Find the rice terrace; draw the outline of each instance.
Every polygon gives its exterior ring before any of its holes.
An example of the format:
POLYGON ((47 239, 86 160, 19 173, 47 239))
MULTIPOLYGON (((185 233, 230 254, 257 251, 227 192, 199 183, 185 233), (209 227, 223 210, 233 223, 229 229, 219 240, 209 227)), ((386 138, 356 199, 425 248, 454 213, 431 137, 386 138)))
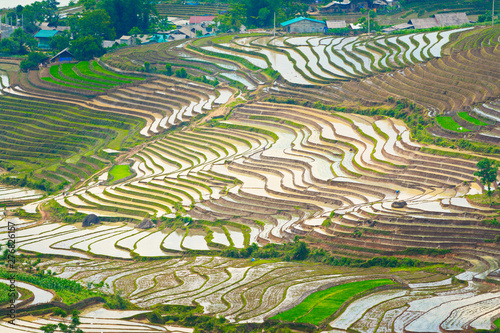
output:
POLYGON ((331 1, 267 0, 255 1, 81 0, 62 5, 53 0, 0 8, 0 333, 45 332, 338 332, 385 333, 500 332, 500 23, 497 13, 500 1, 356 0, 331 1))

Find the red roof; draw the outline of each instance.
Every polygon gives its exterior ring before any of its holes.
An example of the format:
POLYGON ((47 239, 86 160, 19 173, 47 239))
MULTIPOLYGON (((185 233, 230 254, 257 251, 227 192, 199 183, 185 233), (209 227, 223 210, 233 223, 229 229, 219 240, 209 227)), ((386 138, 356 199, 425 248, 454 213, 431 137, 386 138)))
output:
POLYGON ((191 16, 189 22, 191 24, 199 24, 203 22, 207 22, 212 21, 214 20, 215 16, 211 15, 206 15, 204 16, 191 16))

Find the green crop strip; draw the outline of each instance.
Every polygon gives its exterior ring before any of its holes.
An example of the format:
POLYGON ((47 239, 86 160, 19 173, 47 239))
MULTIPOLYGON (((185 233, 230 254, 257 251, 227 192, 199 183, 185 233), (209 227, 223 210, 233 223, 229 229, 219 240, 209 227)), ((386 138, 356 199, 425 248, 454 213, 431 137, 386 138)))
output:
POLYGON ((67 64, 67 63, 61 65, 61 73, 65 76, 76 81, 80 81, 79 84, 84 84, 91 83, 96 84, 102 86, 104 85, 109 87, 103 87, 103 89, 108 89, 110 88, 118 85, 117 83, 113 83, 104 81, 95 80, 87 78, 85 78, 79 75, 74 71, 75 65, 76 64, 67 64))
POLYGON ((109 175, 114 178, 111 178, 115 181, 128 177, 133 174, 131 173, 129 165, 116 165, 109 171, 109 175))
POLYGON ((144 80, 144 78, 141 78, 124 75, 115 73, 105 69, 99 64, 95 61, 91 61, 93 62, 91 63, 94 71, 98 73, 117 78, 122 78, 128 80, 144 80))
POLYGON ((470 132, 470 130, 462 127, 462 126, 457 123, 456 122, 451 116, 437 116, 436 119, 437 123, 443 128, 449 130, 461 133, 468 132, 470 132))
POLYGON ((482 121, 471 116, 466 112, 459 112, 458 114, 460 118, 461 118, 473 124, 481 126, 488 126, 488 124, 482 121))
POLYGON ((385 279, 373 280, 349 283, 337 286, 321 291, 315 293, 309 296, 301 303, 295 307, 271 318, 273 319, 294 322, 311 323, 309 324, 317 325, 327 319, 339 309, 343 303, 347 301, 352 297, 359 294, 364 293, 374 288, 381 286, 394 284, 393 280, 385 279))
POLYGON ((90 63, 87 61, 81 61, 74 66, 79 70, 81 74, 86 76, 91 77, 98 79, 105 80, 111 82, 116 82, 117 84, 122 83, 128 83, 132 82, 128 80, 124 80, 112 77, 104 76, 92 71, 90 68, 90 63))
POLYGON ((22 272, 9 272, 2 268, 0 271, 0 278, 8 278, 14 275, 15 280, 29 283, 45 289, 54 290, 57 295, 61 297, 63 302, 67 304, 72 304, 90 297, 99 296, 99 294, 90 291, 79 284, 77 282, 52 276, 49 275, 37 276, 22 272))

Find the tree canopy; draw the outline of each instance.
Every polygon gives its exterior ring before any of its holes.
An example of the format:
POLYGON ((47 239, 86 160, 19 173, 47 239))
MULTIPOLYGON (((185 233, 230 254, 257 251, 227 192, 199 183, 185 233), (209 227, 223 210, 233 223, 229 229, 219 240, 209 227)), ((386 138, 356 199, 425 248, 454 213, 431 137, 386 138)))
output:
POLYGON ((490 199, 490 205, 491 203, 491 184, 496 181, 498 172, 498 165, 492 160, 485 158, 480 160, 477 164, 478 171, 474 172, 474 175, 478 177, 483 185, 487 186, 487 193, 490 199))
POLYGON ((157 15, 156 8, 157 0, 103 0, 98 3, 98 7, 106 11, 111 19, 112 24, 117 36, 119 37, 128 33, 132 28, 137 27, 144 32, 150 28, 150 15, 153 14, 157 15))

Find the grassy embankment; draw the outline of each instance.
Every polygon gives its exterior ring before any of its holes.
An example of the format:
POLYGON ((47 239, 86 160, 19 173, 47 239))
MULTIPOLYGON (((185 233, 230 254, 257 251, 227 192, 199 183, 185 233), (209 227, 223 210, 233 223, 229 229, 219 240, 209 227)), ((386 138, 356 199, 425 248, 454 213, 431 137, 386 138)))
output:
POLYGON ((317 325, 324 321, 337 311, 342 305, 345 302, 354 296, 365 292, 369 290, 380 286, 394 284, 393 280, 385 279, 374 280, 355 282, 337 286, 321 291, 314 293, 306 298, 305 300, 295 307, 271 318, 286 321, 308 323, 317 325))

